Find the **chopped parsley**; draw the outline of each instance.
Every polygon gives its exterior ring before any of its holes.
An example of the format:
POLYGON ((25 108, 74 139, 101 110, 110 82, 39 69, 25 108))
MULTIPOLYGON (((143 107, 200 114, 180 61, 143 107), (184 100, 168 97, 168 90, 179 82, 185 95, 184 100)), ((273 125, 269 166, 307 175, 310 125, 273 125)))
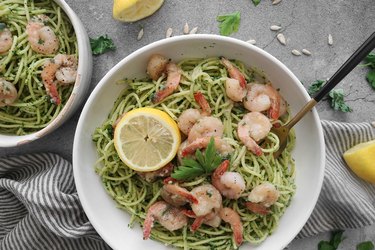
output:
POLYGON ((367 73, 366 78, 369 83, 374 90, 375 90, 375 53, 371 53, 366 57, 365 62, 367 63, 363 65, 366 66, 368 66, 370 69, 371 70, 367 73))
POLYGON ((371 241, 367 241, 365 242, 359 243, 356 248, 358 250, 374 250, 374 245, 371 241))
POLYGON ((114 44, 112 39, 107 36, 109 35, 104 35, 106 36, 101 36, 97 38, 93 39, 94 38, 90 38, 90 42, 91 48, 93 55, 99 55, 104 53, 110 50, 115 50, 116 48, 115 44, 114 44))
POLYGON ((221 23, 219 25, 220 35, 227 36, 231 35, 233 33, 237 32, 239 28, 240 20, 240 12, 236 11, 237 12, 229 13, 231 14, 221 15, 217 16, 217 21, 221 23))
POLYGON ((344 230, 340 230, 332 233, 332 235, 330 241, 320 241, 318 245, 318 250, 336 250, 341 242, 344 240, 343 235, 344 230))
POLYGON ((262 1, 260 0, 252 0, 253 4, 256 6, 262 1))

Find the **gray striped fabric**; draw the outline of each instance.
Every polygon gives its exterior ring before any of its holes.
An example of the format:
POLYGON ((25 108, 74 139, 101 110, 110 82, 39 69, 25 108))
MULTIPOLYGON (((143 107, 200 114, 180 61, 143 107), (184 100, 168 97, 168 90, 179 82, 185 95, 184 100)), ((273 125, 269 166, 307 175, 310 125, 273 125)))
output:
MULTIPOLYGON (((43 153, 29 155, 9 157, 5 159, 0 159, 0 249, 4 250, 45 249, 91 249, 110 249, 97 234, 86 217, 78 199, 74 184, 71 164, 55 154, 43 153)), ((316 207, 311 217, 301 232, 297 237, 307 237, 321 232, 335 229, 354 228, 369 225, 375 222, 375 186, 362 181, 347 169, 342 158, 342 152, 358 143, 367 141, 375 138, 374 128, 368 123, 351 124, 323 121, 323 125, 327 149, 327 158, 326 173, 322 191, 316 207)))

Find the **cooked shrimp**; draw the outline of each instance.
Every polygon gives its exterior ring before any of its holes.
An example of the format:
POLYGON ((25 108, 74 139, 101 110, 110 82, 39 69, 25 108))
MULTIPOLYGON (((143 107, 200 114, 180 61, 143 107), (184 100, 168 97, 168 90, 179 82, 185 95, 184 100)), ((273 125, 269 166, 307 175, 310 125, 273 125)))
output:
POLYGON ((65 85, 73 83, 75 80, 77 72, 77 64, 76 59, 74 55, 68 55, 58 54, 52 59, 46 62, 43 69, 41 74, 42 80, 47 92, 51 97, 53 102, 58 105, 62 102, 58 94, 57 87, 58 84, 65 85))
MULTIPOLYGON (((211 139, 211 137, 202 137, 204 138, 199 138, 194 141, 193 142, 186 145, 181 151, 181 156, 184 157, 195 153, 197 149, 202 149, 207 148, 208 145, 211 139)), ((222 155, 227 155, 234 151, 234 150, 231 145, 224 140, 218 137, 214 137, 214 141, 216 150, 222 155)))
POLYGON ((163 56, 159 54, 155 54, 150 57, 150 58, 147 65, 147 73, 148 73, 152 80, 156 80, 160 78, 161 76, 165 71, 169 60, 163 56))
POLYGON ((243 226, 240 217, 237 212, 230 208, 226 207, 224 207, 219 211, 219 215, 223 221, 224 221, 230 224, 233 232, 235 242, 237 246, 240 246, 242 244, 243 240, 243 226))
POLYGON ((243 116, 242 120, 239 122, 237 130, 238 136, 239 138, 250 151, 257 155, 262 155, 262 151, 260 147, 257 143, 261 139, 265 138, 270 131, 272 124, 266 116, 261 113, 257 112, 250 112, 243 116))
POLYGON ((189 133, 188 138, 189 143, 191 143, 200 138, 209 137, 221 137, 223 134, 224 130, 224 126, 220 119, 211 116, 207 116, 200 119, 194 124, 189 133))
POLYGON ((45 25, 45 23, 48 19, 48 17, 44 15, 39 15, 32 18, 28 23, 26 27, 26 32, 28 36, 28 40, 31 47, 35 52, 43 54, 55 54, 59 47, 59 41, 54 32, 49 26, 45 25))
POLYGON ((145 240, 149 238, 151 233, 152 225, 153 227, 154 220, 158 221, 163 227, 170 231, 174 231, 182 228, 188 224, 188 220, 185 214, 183 214, 181 209, 174 207, 163 201, 158 201, 149 207, 146 216, 144 223, 143 234, 143 239, 145 240))
POLYGON ((137 172, 137 174, 143 178, 148 182, 152 182, 156 180, 159 177, 163 178, 166 177, 170 176, 174 168, 174 165, 171 163, 169 163, 160 169, 154 171, 146 172, 137 172))
POLYGON ((153 102, 156 103, 160 102, 170 95, 178 88, 181 77, 181 71, 179 67, 174 63, 168 63, 166 67, 167 75, 167 79, 164 88, 156 92, 153 99, 153 102))
POLYGON ((233 65, 230 61, 223 57, 221 59, 221 63, 224 65, 227 70, 230 77, 239 81, 240 86, 244 89, 246 88, 246 81, 244 76, 240 71, 240 70, 233 65))
POLYGON ((8 106, 12 104, 16 100, 17 96, 18 95, 17 90, 13 84, 6 80, 2 78, 0 78, 0 107, 8 106))
POLYGON ((220 192, 224 197, 231 199, 238 199, 245 189, 246 185, 242 175, 237 172, 227 172, 230 163, 229 160, 225 160, 216 168, 212 175, 212 183, 220 192))
POLYGON ((242 87, 237 79, 229 78, 227 78, 225 84, 225 90, 226 94, 229 98, 235 102, 241 102, 246 95, 247 91, 247 89, 242 87))
POLYGON ((189 202, 196 204, 198 203, 198 199, 191 193, 186 189, 181 187, 176 184, 165 184, 162 189, 161 194, 162 198, 168 203, 175 206, 182 206, 189 202))
POLYGON ((5 29, 0 30, 0 54, 2 54, 8 52, 12 46, 13 42, 12 34, 11 31, 7 28, 3 28, 5 29))
POLYGON ((207 215, 212 212, 216 213, 222 206, 222 198, 220 193, 213 185, 209 184, 206 184, 199 186, 192 189, 190 193, 195 196, 198 200, 198 203, 194 203, 190 205, 195 215, 199 217, 207 215))
POLYGON ((197 217, 193 211, 191 210, 183 210, 183 212, 186 216, 192 218, 196 218, 191 226, 191 231, 194 232, 203 224, 210 225, 208 226, 215 227, 219 227, 221 223, 221 219, 218 213, 219 212, 212 212, 204 216, 197 217))
POLYGON ((244 107, 250 111, 255 111, 260 112, 268 110, 269 117, 276 120, 280 115, 280 101, 281 97, 278 91, 272 87, 271 83, 265 84, 254 83, 248 85, 249 90, 248 91, 246 97, 244 101, 244 107))
POLYGON ((211 109, 208 102, 202 93, 198 91, 198 92, 195 93, 194 96, 195 101, 198 103, 202 110, 201 113, 203 116, 207 116, 211 115, 211 109))
POLYGON ((268 214, 269 212, 268 208, 275 203, 278 199, 280 195, 279 191, 278 191, 274 185, 268 182, 265 182, 261 184, 252 189, 248 197, 249 202, 246 203, 246 206, 252 211, 256 213, 263 214, 268 214))
POLYGON ((182 132, 186 135, 188 135, 191 129, 198 120, 202 118, 202 116, 199 110, 195 109, 187 109, 182 112, 178 119, 178 126, 181 131, 182 132))

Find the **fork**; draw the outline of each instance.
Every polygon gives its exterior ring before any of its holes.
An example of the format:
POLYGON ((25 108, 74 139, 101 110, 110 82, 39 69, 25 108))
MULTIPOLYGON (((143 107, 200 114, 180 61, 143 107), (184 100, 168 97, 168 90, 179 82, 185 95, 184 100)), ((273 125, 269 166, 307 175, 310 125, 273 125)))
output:
POLYGON ((320 91, 316 93, 314 97, 310 99, 294 117, 290 121, 283 125, 277 128, 273 127, 270 131, 278 136, 280 143, 279 149, 275 152, 273 154, 277 159, 284 150, 286 146, 289 133, 291 128, 308 112, 327 94, 350 72, 375 48, 375 31, 352 55, 339 69, 323 86, 320 91))

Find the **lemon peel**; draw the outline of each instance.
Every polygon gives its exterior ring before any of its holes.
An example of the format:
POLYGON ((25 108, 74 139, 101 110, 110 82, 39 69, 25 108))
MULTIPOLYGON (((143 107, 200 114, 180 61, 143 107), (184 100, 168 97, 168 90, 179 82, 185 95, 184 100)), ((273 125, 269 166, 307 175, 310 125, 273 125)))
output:
POLYGON ((134 22, 149 16, 156 12, 163 4, 164 0, 114 0, 113 7, 113 15, 114 19, 125 22, 134 22))

